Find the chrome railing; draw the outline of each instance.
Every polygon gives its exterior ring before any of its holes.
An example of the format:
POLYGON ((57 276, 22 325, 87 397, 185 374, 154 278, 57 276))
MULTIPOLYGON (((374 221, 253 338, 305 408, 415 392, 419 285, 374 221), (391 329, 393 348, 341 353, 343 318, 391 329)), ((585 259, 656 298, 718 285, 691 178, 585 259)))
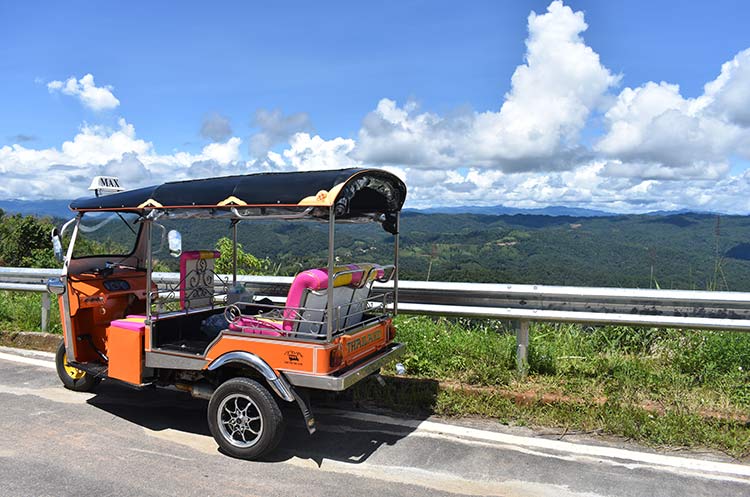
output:
MULTIPOLYGON (((525 361, 528 344, 528 324, 532 321, 611 324, 658 327, 739 331, 750 331, 750 292, 724 292, 685 290, 659 290, 616 288, 414 281, 400 280, 398 310, 402 313, 498 319, 518 321, 518 360, 521 368, 525 361)), ((45 283, 47 278, 60 275, 60 270, 0 267, 0 290, 46 292, 45 283)), ((283 304, 293 278, 273 276, 238 276, 237 281, 242 284, 258 298, 266 297, 279 304, 283 304)), ((179 283, 179 274, 154 272, 153 281, 162 288, 179 283)), ((392 291, 392 283, 376 283, 373 287, 373 297, 392 291)), ((47 299, 47 309, 42 311, 44 325, 49 308, 47 299)))

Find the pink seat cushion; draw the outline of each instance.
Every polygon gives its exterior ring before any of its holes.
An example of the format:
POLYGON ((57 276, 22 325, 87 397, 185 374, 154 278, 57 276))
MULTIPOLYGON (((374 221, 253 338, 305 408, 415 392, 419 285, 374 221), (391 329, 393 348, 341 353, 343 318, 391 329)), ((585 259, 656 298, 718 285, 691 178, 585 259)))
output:
POLYGON ((123 319, 113 320, 110 324, 110 326, 114 326, 119 328, 128 330, 133 331, 143 332, 145 328, 144 320, 139 318, 130 317, 123 319))
MULTIPOLYGON (((328 273, 327 268, 319 268, 303 271, 298 273, 293 281, 287 296, 286 303, 286 307, 283 314, 284 319, 283 330, 290 331, 293 329, 295 322, 300 316, 298 309, 301 303, 303 294, 306 290, 317 291, 328 289, 328 273)), ((334 283, 334 287, 347 286, 347 285, 356 286, 361 282, 366 272, 365 270, 359 271, 360 267, 351 263, 350 265, 336 267, 334 275, 337 271, 353 270, 357 272, 341 275, 334 283)))
POLYGON ((281 323, 270 320, 260 319, 248 316, 242 316, 236 321, 229 324, 229 329, 233 331, 238 331, 246 333, 260 334, 270 336, 282 336, 282 327, 281 323))

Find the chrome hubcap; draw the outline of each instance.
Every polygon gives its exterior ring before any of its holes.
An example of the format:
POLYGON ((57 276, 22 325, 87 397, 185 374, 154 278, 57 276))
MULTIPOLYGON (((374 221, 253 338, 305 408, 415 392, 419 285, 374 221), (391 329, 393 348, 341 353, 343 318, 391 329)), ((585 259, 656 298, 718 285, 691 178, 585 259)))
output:
POLYGON ((219 428, 224 438, 233 445, 242 448, 247 448, 256 444, 263 432, 263 422, 258 407, 248 395, 236 393, 228 396, 219 404, 219 428))

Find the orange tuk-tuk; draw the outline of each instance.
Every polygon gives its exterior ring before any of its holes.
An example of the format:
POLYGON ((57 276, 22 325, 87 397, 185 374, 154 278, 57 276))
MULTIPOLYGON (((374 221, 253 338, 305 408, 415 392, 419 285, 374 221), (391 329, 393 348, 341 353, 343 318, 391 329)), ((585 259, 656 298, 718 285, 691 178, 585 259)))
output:
POLYGON ((407 189, 398 177, 376 168, 255 174, 184 181, 125 191, 114 177, 97 177, 91 185, 97 196, 74 200, 69 206, 77 215, 52 235, 53 248, 63 264, 62 277, 50 279, 48 289, 59 296, 64 338, 56 357, 57 371, 64 386, 75 391, 90 391, 101 381, 117 380, 135 387, 155 386, 176 388, 209 400, 207 416, 210 430, 218 445, 231 456, 248 459, 258 458, 274 449, 282 436, 284 425, 281 403, 298 403, 310 434, 316 430, 308 396, 311 390, 342 391, 369 376, 400 354, 403 346, 394 342, 395 330, 391 319, 397 310, 399 217, 407 189), (262 299, 239 284, 237 272, 237 230, 268 220, 328 222, 328 265, 300 271, 291 282, 285 299, 262 299), (393 264, 336 260, 334 247, 336 223, 378 222, 394 239, 393 264), (232 242, 232 274, 216 274, 217 250, 183 250, 183 235, 164 226, 176 221, 194 225, 214 219, 227 219, 232 242), (179 279, 154 271, 155 261, 167 252, 179 261, 179 279), (393 282, 373 292, 373 283, 393 282), (63 256, 63 239, 68 245, 63 256))

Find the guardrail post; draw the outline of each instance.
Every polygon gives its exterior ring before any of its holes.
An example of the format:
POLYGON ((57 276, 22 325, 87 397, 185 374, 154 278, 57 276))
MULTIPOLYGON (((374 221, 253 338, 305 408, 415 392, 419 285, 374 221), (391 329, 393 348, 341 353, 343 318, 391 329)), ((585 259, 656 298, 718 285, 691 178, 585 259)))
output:
POLYGON ((529 320, 520 320, 517 324, 516 334, 517 342, 517 350, 516 354, 517 370, 519 377, 524 378, 528 371, 528 363, 527 354, 529 343, 529 320))
POLYGON ((47 332, 49 327, 50 301, 50 294, 47 292, 43 292, 41 302, 41 328, 42 332, 47 332))

